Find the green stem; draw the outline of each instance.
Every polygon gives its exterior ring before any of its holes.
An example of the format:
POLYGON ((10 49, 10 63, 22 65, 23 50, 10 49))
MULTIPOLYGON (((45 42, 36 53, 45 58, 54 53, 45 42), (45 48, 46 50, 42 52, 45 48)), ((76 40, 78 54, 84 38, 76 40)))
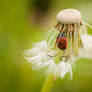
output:
POLYGON ((53 79, 54 77, 49 75, 49 77, 48 75, 45 81, 41 90, 41 92, 51 92, 51 89, 53 85, 54 80, 53 82, 53 79))

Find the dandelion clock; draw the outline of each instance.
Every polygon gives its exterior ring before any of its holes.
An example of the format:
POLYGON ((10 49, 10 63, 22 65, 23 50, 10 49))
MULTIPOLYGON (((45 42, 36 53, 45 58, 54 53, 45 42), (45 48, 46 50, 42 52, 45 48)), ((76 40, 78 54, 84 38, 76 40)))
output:
POLYGON ((81 14, 78 10, 72 9, 67 9, 60 11, 57 15, 57 24, 51 29, 47 33, 41 41, 34 44, 34 47, 31 49, 25 50, 24 53, 24 57, 28 62, 32 64, 33 71, 34 70, 40 70, 42 68, 46 67, 46 72, 45 72, 48 76, 48 77, 45 82, 42 88, 41 92, 50 92, 53 82, 59 77, 63 79, 67 74, 69 75, 69 79, 72 79, 73 76, 72 67, 78 58, 82 57, 91 58, 92 58, 92 36, 87 34, 87 32, 85 28, 85 26, 89 26, 87 27, 91 28, 91 26, 82 20, 82 18, 81 14))

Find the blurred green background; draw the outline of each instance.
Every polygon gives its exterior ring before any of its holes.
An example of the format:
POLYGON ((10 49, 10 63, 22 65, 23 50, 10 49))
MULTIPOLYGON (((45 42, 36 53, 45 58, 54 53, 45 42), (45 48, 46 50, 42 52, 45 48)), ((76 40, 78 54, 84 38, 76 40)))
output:
MULTIPOLYGON (((60 10, 70 8, 74 8, 80 10, 82 14, 83 18, 83 20, 89 23, 90 24, 92 24, 92 0, 0 0, 0 92, 40 92, 40 90, 43 84, 46 77, 44 70, 37 71, 33 71, 31 65, 23 59, 23 54, 22 54, 24 50, 32 47, 32 43, 35 42, 40 41, 40 40, 47 31, 57 23, 56 19, 56 15, 60 10)), ((76 63, 75 68, 73 71, 73 79, 71 80, 63 79, 63 80, 59 78, 54 84, 52 90, 52 92, 92 92, 92 60, 90 59, 80 58, 76 63)), ((89 30, 89 34, 92 34, 92 30, 88 29, 89 30)))

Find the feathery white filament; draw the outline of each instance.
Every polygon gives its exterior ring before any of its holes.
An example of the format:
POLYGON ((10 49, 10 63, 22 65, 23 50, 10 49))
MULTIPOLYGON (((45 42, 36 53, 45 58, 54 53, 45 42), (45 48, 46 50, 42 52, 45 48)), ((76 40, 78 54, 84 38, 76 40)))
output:
POLYGON ((81 36, 81 38, 84 48, 80 48, 80 50, 79 54, 81 57, 92 58, 92 36, 90 35, 85 34, 81 36))
POLYGON ((53 32, 53 34, 51 34, 51 37, 49 41, 48 42, 49 46, 51 42, 54 38, 56 34, 56 32, 53 32))
POLYGON ((82 25, 83 30, 86 35, 87 33, 87 29, 86 31, 85 25, 82 25))
POLYGON ((51 28, 44 36, 42 39, 43 40, 48 40, 53 31, 53 28, 51 28))
POLYGON ((92 26, 89 24, 83 21, 82 21, 84 25, 87 25, 91 30, 92 28, 92 26))
POLYGON ((64 76, 68 73, 70 73, 71 77, 69 78, 72 78, 72 68, 70 63, 62 61, 58 64, 55 64, 53 60, 52 61, 52 62, 47 71, 49 74, 56 76, 61 76, 59 77, 64 78, 64 76))

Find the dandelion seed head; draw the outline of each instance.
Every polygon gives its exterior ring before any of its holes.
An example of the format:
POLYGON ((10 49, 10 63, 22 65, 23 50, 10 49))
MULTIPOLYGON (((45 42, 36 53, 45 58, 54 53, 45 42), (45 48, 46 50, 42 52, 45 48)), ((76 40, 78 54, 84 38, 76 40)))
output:
POLYGON ((80 23, 81 19, 81 14, 78 10, 72 9, 66 9, 61 11, 57 14, 57 18, 58 22, 65 24, 79 23, 80 23))
POLYGON ((25 59, 32 64, 32 66, 33 70, 37 70, 42 68, 47 67, 46 73, 54 76, 58 76, 62 78, 64 78, 66 74, 70 73, 70 79, 72 79, 72 68, 76 66, 74 66, 76 60, 81 57, 85 57, 92 58, 92 36, 89 36, 86 31, 85 29, 85 25, 86 23, 82 21, 81 14, 78 10, 72 9, 67 9, 62 11, 61 11, 57 14, 57 18, 58 22, 55 27, 54 27, 48 32, 44 38, 44 40, 35 44, 34 45, 32 49, 29 49, 25 51, 24 52, 25 59), (62 47, 66 49, 60 49, 61 47, 59 46, 64 46, 62 47), (83 24, 80 23, 82 22, 83 24), (84 29, 81 29, 82 28, 84 29), (63 34, 65 35, 62 35, 63 34))

